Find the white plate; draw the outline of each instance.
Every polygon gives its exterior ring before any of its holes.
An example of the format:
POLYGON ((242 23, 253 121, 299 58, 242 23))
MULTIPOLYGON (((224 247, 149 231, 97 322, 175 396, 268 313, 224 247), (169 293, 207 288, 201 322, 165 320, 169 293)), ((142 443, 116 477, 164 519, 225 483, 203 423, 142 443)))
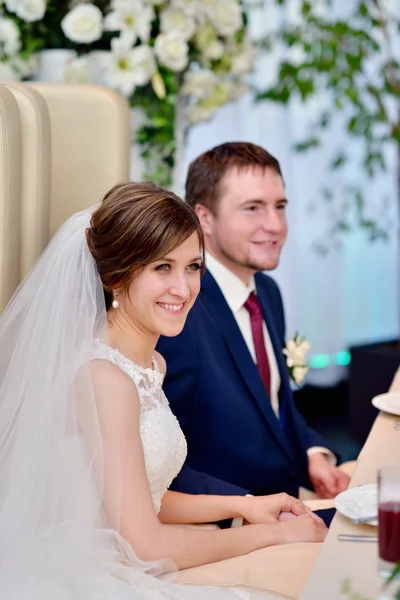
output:
MULTIPOLYGON (((338 511, 350 519, 356 519, 378 514, 377 491, 377 484, 369 484, 371 485, 358 486, 344 491, 335 498, 335 506, 338 511)), ((377 518, 367 522, 367 524, 378 526, 377 518)))
POLYGON ((400 416, 400 393, 386 393, 377 396, 372 399, 372 404, 378 409, 394 415, 400 416))

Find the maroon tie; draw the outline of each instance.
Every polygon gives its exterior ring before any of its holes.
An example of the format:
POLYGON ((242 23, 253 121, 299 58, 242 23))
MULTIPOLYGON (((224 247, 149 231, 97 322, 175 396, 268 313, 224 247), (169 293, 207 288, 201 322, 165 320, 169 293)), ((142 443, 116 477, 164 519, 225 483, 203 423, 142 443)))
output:
POLYGON ((263 317, 260 303, 255 293, 251 292, 244 306, 248 310, 250 317, 252 333, 255 349, 257 364, 258 369, 269 397, 270 395, 270 368, 264 340, 263 327, 263 317))

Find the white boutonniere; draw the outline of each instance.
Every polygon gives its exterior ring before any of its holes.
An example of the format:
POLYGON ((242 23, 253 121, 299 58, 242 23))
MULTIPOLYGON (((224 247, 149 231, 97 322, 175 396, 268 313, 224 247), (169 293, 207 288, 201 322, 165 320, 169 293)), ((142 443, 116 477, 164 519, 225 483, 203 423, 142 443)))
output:
POLYGON ((283 352, 286 356, 286 364, 291 378, 297 386, 302 382, 308 371, 308 368, 306 362, 306 353, 311 347, 304 337, 300 337, 298 333, 296 333, 293 339, 287 341, 286 346, 283 350, 283 352))

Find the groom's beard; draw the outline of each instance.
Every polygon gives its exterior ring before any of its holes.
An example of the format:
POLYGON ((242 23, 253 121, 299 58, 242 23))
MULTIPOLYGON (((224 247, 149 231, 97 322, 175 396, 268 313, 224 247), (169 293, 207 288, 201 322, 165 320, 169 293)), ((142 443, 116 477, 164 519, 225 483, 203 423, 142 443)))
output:
POLYGON ((254 272, 274 270, 278 266, 281 250, 281 246, 272 256, 264 257, 253 257, 249 256, 241 260, 239 257, 235 256, 220 245, 219 250, 224 257, 230 262, 254 272))

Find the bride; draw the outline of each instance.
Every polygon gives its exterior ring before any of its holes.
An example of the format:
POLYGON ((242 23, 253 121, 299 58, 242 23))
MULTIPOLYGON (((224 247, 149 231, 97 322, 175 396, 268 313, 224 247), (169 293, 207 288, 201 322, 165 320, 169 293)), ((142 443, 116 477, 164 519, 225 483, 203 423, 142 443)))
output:
POLYGON ((189 587, 165 581, 165 573, 245 554, 271 545, 323 540, 326 526, 296 499, 283 494, 259 498, 194 496, 167 491, 186 457, 186 441, 161 389, 166 365, 155 349, 159 335, 177 336, 199 292, 204 263, 203 233, 192 209, 175 195, 149 183, 115 185, 98 208, 76 214, 65 223, 14 296, 0 320, 0 596, 6 600, 96 600, 135 600, 141 598, 224 598, 232 593, 221 588, 189 587), (249 525, 227 530, 206 530, 186 525, 210 522, 241 516, 249 525))

